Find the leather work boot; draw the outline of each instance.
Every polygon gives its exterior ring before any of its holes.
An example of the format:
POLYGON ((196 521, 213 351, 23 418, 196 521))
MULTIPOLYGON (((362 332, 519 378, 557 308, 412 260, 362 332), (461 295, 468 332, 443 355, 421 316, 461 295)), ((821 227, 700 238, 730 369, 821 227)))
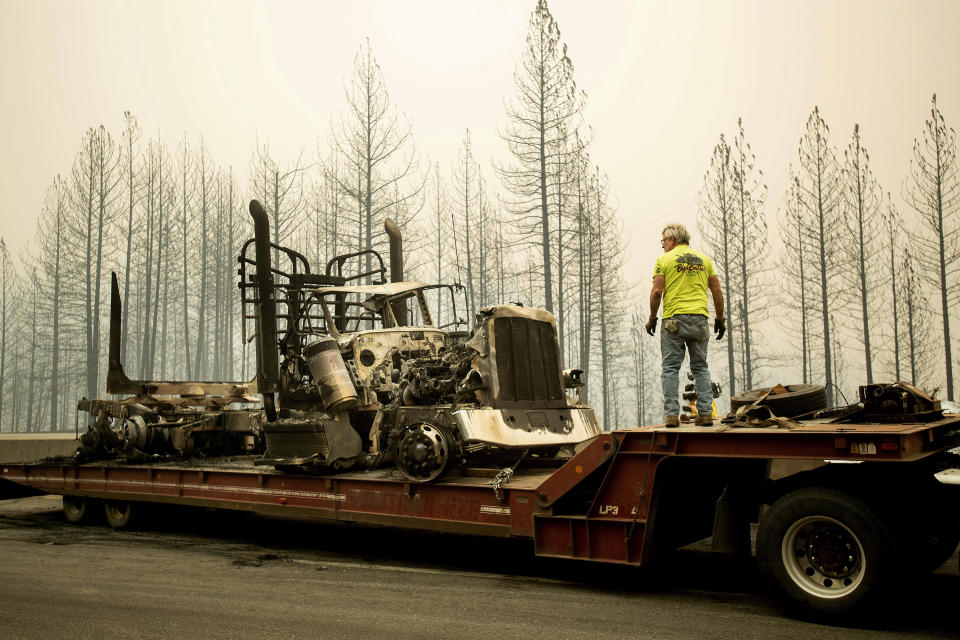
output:
POLYGON ((713 426, 714 420, 711 415, 697 415, 694 423, 696 427, 697 426, 713 426))
POLYGON ((679 417, 675 415, 669 415, 665 417, 665 422, 664 426, 668 428, 675 428, 679 426, 679 417))

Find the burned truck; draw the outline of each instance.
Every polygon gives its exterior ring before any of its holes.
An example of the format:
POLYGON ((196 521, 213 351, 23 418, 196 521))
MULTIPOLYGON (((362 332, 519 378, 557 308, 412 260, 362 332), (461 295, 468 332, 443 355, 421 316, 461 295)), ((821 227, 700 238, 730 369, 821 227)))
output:
POLYGON ((544 310, 512 305, 497 305, 479 310, 470 333, 460 329, 467 324, 457 313, 457 286, 403 280, 402 235, 391 219, 385 224, 390 243, 390 281, 382 256, 373 249, 337 256, 327 263, 325 273, 313 273, 305 255, 270 241, 268 215, 256 199, 249 206, 255 236, 243 245, 238 259, 243 339, 256 345, 257 373, 250 382, 169 382, 129 380, 119 361, 119 295, 114 281, 108 393, 131 394, 122 400, 83 400, 80 407, 98 419, 87 438, 89 447, 125 451, 130 459, 172 454, 187 457, 196 453, 215 455, 263 451, 259 464, 308 473, 394 466, 407 480, 421 482, 431 481, 464 464, 514 468, 521 458, 553 460, 571 456, 576 445, 601 433, 593 408, 583 404, 581 371, 562 369, 555 319, 544 310), (454 318, 443 326, 435 322, 427 299, 448 295, 454 318), (260 396, 262 407, 236 409, 260 396))
POLYGON ((170 458, 215 457, 234 454, 254 454, 263 450, 262 412, 258 406, 257 379, 247 382, 147 380, 130 379, 124 370, 121 360, 122 306, 116 274, 112 274, 109 356, 106 389, 111 398, 80 399, 77 409, 89 414, 91 422, 87 431, 79 440, 75 461, 82 463, 90 460, 122 457, 131 462, 147 462, 170 458))
POLYGON ((370 468, 392 464, 411 481, 431 481, 462 464, 513 465, 523 456, 548 457, 571 455, 573 446, 601 432, 593 409, 582 403, 580 371, 562 369, 555 320, 549 312, 515 305, 492 306, 477 313, 471 334, 459 331, 455 287, 403 280, 402 240, 397 226, 388 219, 386 229, 390 242, 390 283, 381 255, 371 249, 331 259, 324 274, 312 274, 303 255, 269 242, 267 213, 256 199, 249 204, 256 236, 243 247, 239 268, 244 324, 254 322, 258 364, 257 383, 263 402, 266 449, 263 461, 276 466, 325 469, 370 468), (454 317, 448 325, 437 326, 428 304, 428 291, 449 294, 454 317), (351 262, 373 266, 346 275, 343 268, 351 262), (271 265, 271 253, 281 259, 271 265))

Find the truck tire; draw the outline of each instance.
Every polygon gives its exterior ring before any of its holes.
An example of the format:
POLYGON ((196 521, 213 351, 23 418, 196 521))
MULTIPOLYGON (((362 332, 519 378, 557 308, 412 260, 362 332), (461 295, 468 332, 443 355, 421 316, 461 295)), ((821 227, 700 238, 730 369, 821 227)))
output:
MULTIPOLYGON (((787 393, 769 395, 759 404, 769 407, 773 413, 779 417, 791 418, 814 411, 826 408, 826 392, 824 386, 809 384, 796 384, 792 385, 786 385, 787 393)), ((760 388, 744 391, 730 398, 731 411, 736 411, 740 406, 752 404, 769 392, 771 388, 760 388)))
POLYGON ((882 589, 896 582, 896 548, 891 531, 864 502, 848 494, 828 488, 809 487, 795 490, 783 496, 772 505, 760 522, 757 538, 757 558, 761 573, 771 586, 781 594, 792 608, 803 614, 821 618, 835 618, 862 611, 882 595, 882 589))
POLYGON ((135 505, 127 501, 104 501, 104 513, 108 524, 113 528, 117 530, 130 527, 131 522, 135 520, 135 505))
POLYGON ((65 519, 72 524, 82 524, 91 518, 91 501, 81 496, 72 496, 64 495, 62 499, 62 506, 65 519))

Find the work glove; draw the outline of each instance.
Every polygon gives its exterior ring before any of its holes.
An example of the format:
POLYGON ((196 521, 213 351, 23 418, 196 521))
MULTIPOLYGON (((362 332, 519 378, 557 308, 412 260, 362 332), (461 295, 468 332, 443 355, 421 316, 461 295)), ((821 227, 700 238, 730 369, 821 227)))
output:
POLYGON ((648 335, 653 336, 655 335, 657 319, 655 316, 651 316, 645 326, 646 331, 648 335))
POLYGON ((722 339, 725 334, 726 327, 725 326, 725 318, 716 318, 714 325, 714 332, 716 335, 716 339, 718 340, 722 339))

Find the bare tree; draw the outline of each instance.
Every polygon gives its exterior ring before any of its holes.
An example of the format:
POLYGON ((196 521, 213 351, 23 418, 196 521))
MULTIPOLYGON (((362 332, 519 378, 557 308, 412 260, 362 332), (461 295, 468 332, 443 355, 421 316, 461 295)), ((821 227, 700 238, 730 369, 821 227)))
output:
POLYGON ((926 121, 922 140, 915 140, 909 175, 904 186, 904 198, 917 214, 921 222, 921 232, 918 236, 918 249, 917 260, 921 271, 932 276, 940 295, 947 398, 952 401, 954 397, 953 369, 950 330, 950 305, 958 294, 957 270, 960 266, 960 228, 956 213, 960 205, 960 189, 956 151, 956 132, 946 126, 934 94, 931 101, 930 119, 926 121))
POLYGON ((182 329, 184 373, 187 379, 194 378, 191 367, 190 340, 189 303, 190 281, 188 275, 188 266, 190 253, 187 239, 192 237, 191 229, 193 226, 191 222, 196 190, 196 174, 197 170, 194 154, 185 135, 178 151, 178 179, 180 219, 181 242, 180 251, 182 299, 182 329))
MULTIPOLYGON (((575 352, 572 344, 566 352, 570 354, 577 353, 580 367, 587 373, 589 369, 590 337, 592 324, 591 303, 596 274, 594 262, 594 244, 595 231, 592 213, 596 200, 592 195, 594 189, 599 186, 591 177, 590 159, 586 144, 577 134, 574 148, 575 152, 571 169, 575 204, 575 228, 574 233, 577 269, 576 286, 577 328, 576 333, 579 343, 579 349, 575 352)), ((589 378, 586 379, 584 393, 589 390, 589 378)))
POLYGON ((731 159, 731 186, 733 190, 735 231, 734 240, 736 247, 735 255, 738 271, 736 297, 730 298, 728 304, 729 309, 738 313, 742 329, 738 332, 742 346, 743 379, 746 389, 753 388, 753 377, 758 362, 752 354, 752 345, 756 342, 755 329, 751 331, 751 317, 755 322, 762 321, 764 314, 763 294, 765 290, 760 279, 768 261, 769 251, 766 220, 764 210, 767 189, 763 181, 763 175, 756 165, 756 159, 749 144, 745 140, 742 118, 738 118, 738 127, 731 159))
MULTIPOLYGON (((731 279, 736 273, 734 203, 735 195, 732 188, 730 157, 732 151, 721 133, 719 143, 714 147, 711 157, 710 164, 698 197, 698 227, 702 240, 722 275, 725 299, 730 303, 733 299, 731 279)), ((737 393, 734 339, 736 324, 728 320, 728 339, 726 343, 729 392, 731 396, 737 393)))
MULTIPOLYGON (((812 294, 812 288, 810 263, 812 243, 807 240, 805 234, 807 223, 802 193, 795 175, 791 168, 788 190, 781 213, 779 226, 782 246, 779 268, 792 286, 780 288, 780 306, 799 315, 799 324, 797 328, 800 339, 799 352, 801 364, 801 378, 804 385, 812 379, 810 355, 811 351, 811 339, 810 328, 812 320, 809 302, 812 294)), ((795 317, 790 312, 786 318, 795 317)))
POLYGON ((852 335, 863 343, 867 384, 873 383, 873 353, 871 345, 870 317, 876 290, 875 273, 878 263, 882 256, 882 235, 874 233, 879 224, 878 211, 880 201, 879 188, 871 172, 869 155, 860 138, 859 125, 855 125, 851 142, 844 153, 843 176, 843 190, 846 208, 846 220, 849 236, 854 242, 844 243, 849 253, 848 258, 854 267, 858 280, 859 305, 848 307, 858 311, 862 333, 856 331, 852 335))
POLYGON ((526 44, 514 77, 516 88, 515 100, 505 103, 508 124, 501 133, 515 164, 497 168, 505 187, 515 196, 509 207, 524 238, 539 245, 542 261, 543 294, 547 311, 554 312, 554 287, 551 254, 551 215, 558 214, 556 198, 557 188, 555 166, 569 163, 573 150, 566 142, 567 133, 577 130, 584 97, 577 91, 573 76, 573 64, 561 39, 559 28, 548 8, 546 0, 539 0, 529 22, 526 44))
POLYGON ((906 252, 901 266, 900 297, 902 307, 901 312, 906 322, 902 330, 903 335, 897 336, 898 341, 902 342, 910 375, 911 384, 922 386, 929 386, 935 347, 930 335, 930 306, 924 293, 922 280, 916 272, 912 252, 906 252))
POLYGON ((329 259, 340 253, 342 229, 344 220, 343 211, 345 205, 343 192, 339 187, 339 178, 341 169, 337 154, 329 153, 327 157, 321 157, 318 150, 318 160, 316 164, 318 176, 311 186, 309 206, 312 230, 313 258, 316 271, 322 271, 329 259))
POLYGON ((491 304, 488 295, 489 275, 491 268, 488 258, 490 254, 493 237, 491 223, 491 209, 488 194, 488 184, 481 171, 478 175, 478 197, 479 209, 478 222, 476 226, 477 248, 478 259, 477 264, 477 273, 479 284, 479 294, 478 299, 480 304, 485 306, 491 304))
POLYGON ((704 243, 723 277, 723 287, 728 306, 727 362, 730 394, 735 395, 739 386, 751 389, 758 362, 754 349, 758 334, 757 327, 764 317, 765 307, 763 300, 766 290, 761 280, 769 258, 766 221, 763 208, 767 194, 762 172, 756 167, 756 159, 745 137, 742 119, 738 119, 737 131, 731 148, 722 134, 713 152, 700 194, 698 224, 704 243))
POLYGON ((625 316, 624 297, 626 290, 621 278, 623 258, 622 230, 615 215, 615 210, 608 205, 609 185, 608 179, 596 170, 594 174, 592 193, 594 204, 594 227, 596 232, 593 238, 596 253, 597 281, 594 291, 595 301, 592 306, 596 315, 596 322, 599 328, 599 343, 600 369, 602 377, 601 402, 603 409, 602 418, 604 430, 611 429, 611 420, 616 414, 612 410, 615 393, 611 383, 616 369, 617 354, 623 351, 615 349, 614 345, 622 334, 622 321, 625 316))
MULTIPOLYGON (((137 121, 130 111, 124 111, 125 128, 122 136, 123 160, 127 197, 127 220, 125 266, 123 284, 123 309, 129 309, 130 277, 134 232, 134 210, 139 198, 139 179, 137 163, 137 151, 136 147, 140 132, 137 121)), ((126 361, 126 351, 128 340, 128 319, 129 313, 123 315, 121 337, 121 360, 126 361)))
POLYGON ((3 239, 0 237, 0 429, 2 429, 3 419, 3 407, 5 384, 6 360, 8 327, 7 316, 12 266, 9 257, 9 252, 3 239))
MULTIPOLYGON (((166 275, 163 279, 162 308, 160 343, 159 379, 167 379, 166 369, 168 349, 168 312, 171 305, 170 283, 174 276, 171 270, 171 254, 175 245, 168 241, 172 238, 169 220, 164 220, 163 236, 168 238, 167 250, 164 254, 162 272, 166 275)), ((176 194, 171 186, 168 200, 174 202, 176 194)))
POLYGON ((480 182, 481 178, 480 167, 473 158, 469 129, 467 129, 454 168, 451 182, 453 189, 453 200, 455 204, 453 222, 453 233, 458 235, 458 243, 463 251, 466 280, 467 314, 471 319, 476 312, 479 293, 475 276, 476 267, 482 265, 482 259, 478 259, 477 248, 479 237, 477 230, 481 207, 480 200, 480 182))
POLYGON ((828 404, 832 404, 834 383, 831 343, 831 302, 836 306, 842 303, 840 296, 844 291, 836 282, 842 274, 842 264, 837 255, 827 250, 833 239, 840 236, 843 222, 840 200, 842 196, 842 186, 839 167, 834 149, 829 144, 829 129, 816 106, 808 119, 804 135, 801 139, 799 149, 800 167, 796 182, 805 211, 804 240, 810 242, 814 257, 811 264, 819 290, 819 311, 822 321, 824 375, 828 404))
MULTIPOLYGON (((3 380, 9 408, 9 430, 15 432, 24 432, 27 392, 28 371, 30 314, 28 288, 25 281, 30 271, 30 266, 26 264, 26 257, 22 252, 18 260, 23 269, 16 269, 8 254, 5 267, 5 286, 2 291, 5 303, 1 322, 5 339, 0 339, 7 352, 3 380)), ((0 247, 0 253, 5 254, 6 247, 0 247)))
POLYGON ((36 387, 38 354, 37 349, 38 323, 38 294, 40 286, 35 258, 29 257, 23 262, 27 268, 26 281, 30 307, 27 319, 30 326, 29 351, 26 360, 29 367, 29 372, 27 376, 26 411, 26 419, 24 425, 26 431, 37 431, 34 421, 35 395, 36 387), (28 261, 34 263, 29 265, 28 261))
POLYGON ((82 258, 85 263, 85 327, 86 389, 87 397, 95 397, 99 390, 101 302, 101 287, 104 275, 103 256, 107 254, 105 245, 111 240, 110 228, 116 216, 116 200, 120 192, 117 187, 122 175, 119 166, 121 155, 108 131, 102 126, 88 130, 74 164, 73 173, 75 204, 81 218, 77 230, 85 235, 86 245, 82 258))
POLYGON ((842 399, 844 405, 849 405, 850 403, 843 391, 843 386, 847 380, 846 373, 846 360, 844 356, 843 343, 840 323, 836 321, 835 315, 831 313, 830 331, 831 331, 830 337, 831 351, 833 355, 831 362, 832 368, 831 377, 835 381, 834 387, 838 394, 834 397, 837 403, 842 399))
POLYGON ((633 314, 631 319, 630 334, 632 348, 633 368, 633 387, 635 398, 635 421, 637 426, 649 424, 655 419, 651 418, 660 408, 656 400, 660 391, 659 367, 660 361, 652 342, 646 339, 644 332, 644 321, 640 314, 633 314))
MULTIPOLYGON (((222 214, 227 228, 226 239, 226 250, 222 255, 221 272, 222 290, 223 294, 222 311, 223 320, 221 325, 226 324, 225 338, 222 350, 225 367, 221 365, 220 379, 234 380, 235 332, 234 321, 238 313, 239 295, 234 282, 234 261, 239 251, 239 242, 242 238, 238 233, 238 211, 242 216, 242 210, 238 206, 235 179, 231 167, 221 181, 226 183, 225 187, 221 183, 221 191, 223 199, 222 214)), ((322 264, 316 268, 322 268, 322 264)))
MULTIPOLYGON (((455 279, 458 285, 461 279, 454 271, 458 266, 454 249, 455 222, 452 213, 448 214, 448 203, 444 180, 441 174, 439 165, 435 163, 428 189, 428 196, 430 211, 429 235, 430 259, 427 264, 432 263, 430 273, 436 283, 442 284, 455 279)), ((441 289, 436 289, 435 321, 439 327, 445 323, 444 318, 449 317, 449 322, 456 322, 458 318, 454 317, 450 301, 441 289)), ((470 317, 468 312, 466 318, 470 317)))
MULTIPOLYGON (((207 337, 208 302, 210 297, 208 290, 208 279, 212 270, 208 226, 211 210, 214 205, 214 191, 216 187, 216 169, 201 137, 198 153, 200 224, 199 260, 200 284, 198 299, 196 357, 194 367, 195 375, 201 379, 207 376, 209 349, 209 341, 207 337)), ((275 224, 274 230, 275 238, 278 232, 275 224)))
MULTIPOLYGON (((345 90, 347 109, 340 117, 339 125, 332 137, 333 148, 344 170, 335 174, 339 187, 356 205, 357 248, 361 249, 382 247, 386 243, 383 222, 389 212, 400 212, 405 217, 396 221, 403 228, 423 207, 425 176, 421 176, 409 120, 402 123, 395 107, 391 106, 382 71, 372 53, 370 44, 367 40, 354 59, 354 69, 350 84, 345 90)), ((366 272, 371 271, 372 263, 369 254, 366 259, 366 272)))
POLYGON ((900 282, 902 275, 897 266, 901 255, 905 255, 906 243, 898 241, 904 236, 901 217, 888 192, 886 200, 886 210, 883 216, 884 234, 884 243, 883 252, 887 268, 884 276, 889 278, 890 296, 890 303, 887 308, 892 310, 890 317, 892 338, 889 342, 892 348, 892 361, 893 379, 898 381, 903 379, 901 367, 901 348, 900 333, 902 318, 900 299, 900 292, 902 288, 900 282))
POLYGON ((49 386, 50 398, 49 431, 57 431, 57 422, 59 417, 61 349, 60 344, 61 333, 62 271, 62 261, 61 252, 63 248, 65 231, 64 227, 69 203, 68 186, 59 175, 46 193, 45 203, 38 230, 41 269, 51 284, 50 316, 52 323, 49 386))
MULTIPOLYGON (((307 168, 302 163, 302 154, 293 165, 281 168, 271 155, 268 144, 258 142, 251 161, 250 174, 250 187, 272 218, 273 243, 277 245, 289 245, 307 207, 307 201, 304 180, 304 175, 307 168)), ((279 263, 279 251, 275 247, 273 258, 275 266, 279 263)))
POLYGON ((142 287, 143 303, 141 307, 143 318, 138 338, 140 344, 139 367, 141 377, 149 378, 154 377, 160 301, 160 283, 168 277, 163 269, 166 254, 169 249, 170 242, 165 232, 168 227, 166 218, 172 205, 170 194, 170 171, 165 147, 159 139, 149 143, 143 165, 143 216, 141 220, 142 241, 141 249, 143 264, 142 273, 142 287))
POLYGON ((570 296, 566 288, 567 282, 565 280, 571 259, 568 245, 572 239, 568 227, 570 214, 568 207, 573 199, 570 192, 570 183, 575 177, 575 161, 574 154, 576 150, 568 138, 567 123, 560 123, 557 129, 557 135, 551 146, 550 156, 552 160, 547 167, 551 174, 552 192, 555 226, 552 234, 554 269, 556 284, 555 310, 558 329, 558 338, 561 349, 561 357, 566 358, 565 339, 567 333, 567 309, 570 303, 570 296))

